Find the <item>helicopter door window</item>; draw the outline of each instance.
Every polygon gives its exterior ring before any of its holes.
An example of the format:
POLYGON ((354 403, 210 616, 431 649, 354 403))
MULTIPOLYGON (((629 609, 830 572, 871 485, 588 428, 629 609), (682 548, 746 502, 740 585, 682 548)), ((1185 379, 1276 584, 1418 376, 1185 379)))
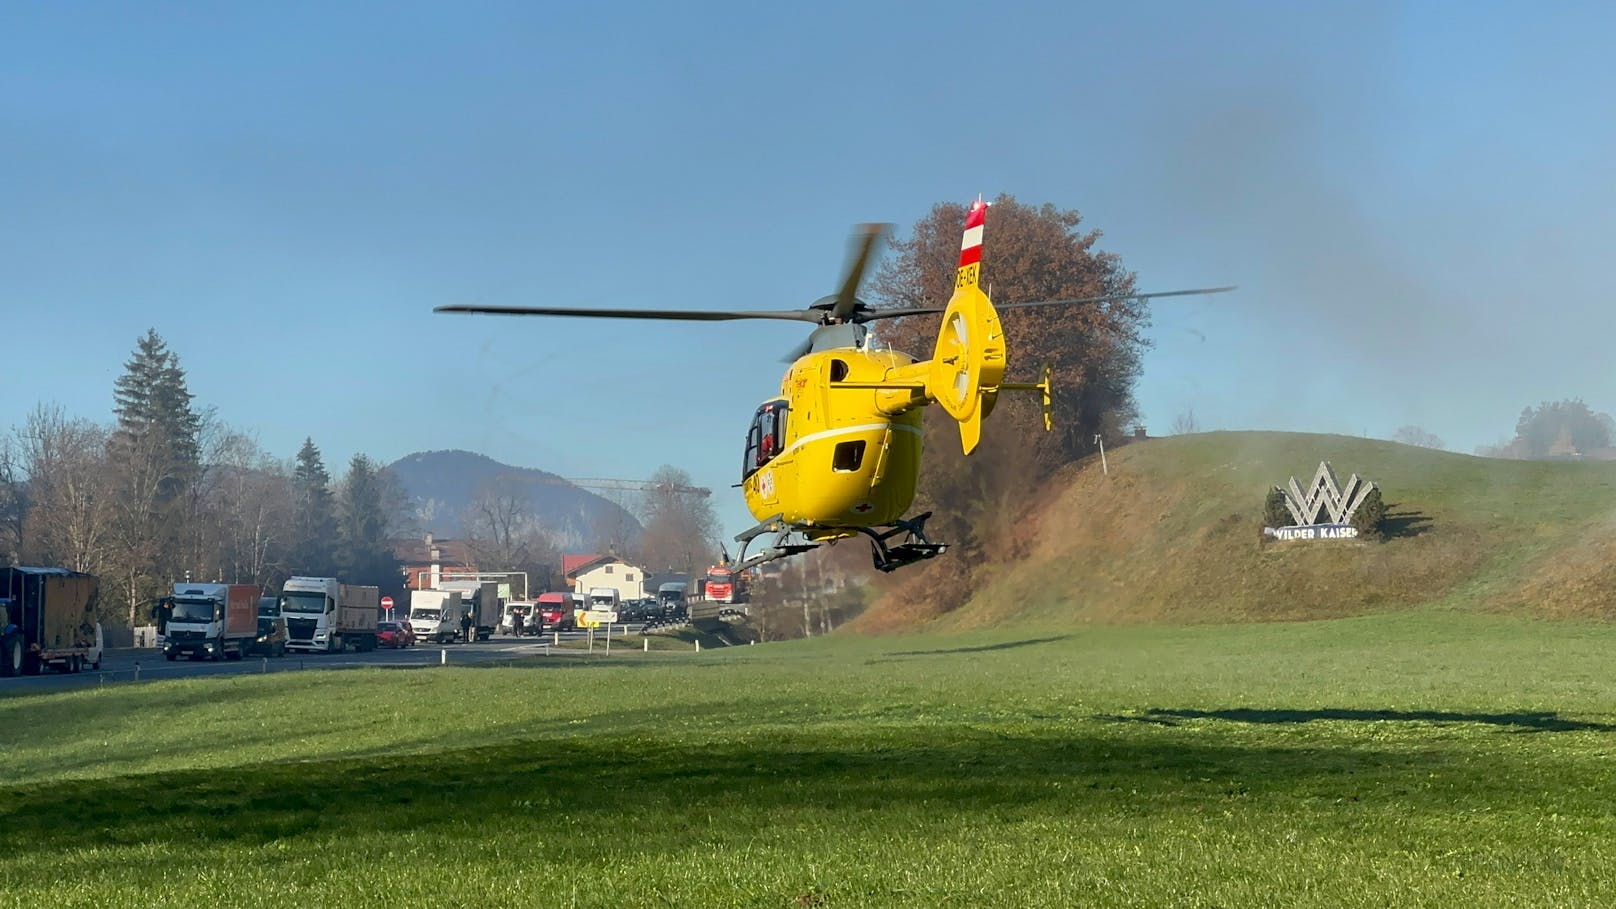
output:
POLYGON ((863 440, 853 441, 838 443, 833 450, 832 469, 838 472, 850 472, 857 471, 861 466, 867 443, 863 440))
POLYGON ((787 406, 784 402, 773 402, 764 407, 759 415, 761 432, 759 458, 759 465, 766 464, 784 450, 785 422, 787 406))
POLYGON ((755 421, 748 433, 743 466, 743 481, 758 469, 759 463, 758 459, 761 442, 761 431, 759 426, 755 421))
POLYGON ((747 438, 743 479, 748 476, 780 454, 784 446, 787 405, 783 400, 764 404, 756 414, 747 438))

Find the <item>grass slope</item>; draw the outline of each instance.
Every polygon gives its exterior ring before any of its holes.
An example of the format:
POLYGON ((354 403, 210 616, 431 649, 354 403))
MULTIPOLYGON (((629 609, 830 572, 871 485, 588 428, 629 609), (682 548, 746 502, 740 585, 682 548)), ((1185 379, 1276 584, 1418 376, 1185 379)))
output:
POLYGON ((0 851, 0 904, 67 906, 1099 906, 1587 906, 1616 904, 1616 779, 1607 770, 1616 735, 1608 667, 1616 626, 1426 611, 1313 623, 1106 626, 1078 631, 833 639, 681 655, 633 653, 514 667, 296 673, 165 682, 0 700, 0 851))
POLYGON ((862 622, 877 630, 934 620, 938 628, 980 628, 1012 621, 1058 627, 1097 621, 1262 621, 1340 617, 1422 606, 1616 617, 1616 463, 1523 462, 1478 458, 1353 437, 1285 433, 1219 432, 1153 440, 1112 451, 1109 476, 1087 462, 1054 485, 1049 501, 1022 521, 1022 536, 1000 562, 982 567, 978 591, 966 606, 939 618, 897 589, 862 622), (1265 491, 1293 476, 1306 485, 1320 460, 1331 460, 1342 480, 1353 472, 1379 483, 1389 507, 1389 539, 1379 543, 1344 541, 1263 543, 1260 531, 1265 491))

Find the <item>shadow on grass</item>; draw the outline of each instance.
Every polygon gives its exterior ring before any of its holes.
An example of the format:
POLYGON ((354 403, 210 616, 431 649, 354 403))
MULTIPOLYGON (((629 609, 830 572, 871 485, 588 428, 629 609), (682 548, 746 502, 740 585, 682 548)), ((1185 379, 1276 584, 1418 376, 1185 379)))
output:
MULTIPOLYGON (((780 733, 735 740, 677 742, 640 735, 553 739, 410 754, 377 754, 340 760, 259 764, 83 781, 61 781, 0 789, 0 849, 11 851, 219 842, 256 845, 287 839, 372 840, 410 832, 472 838, 556 828, 609 841, 631 820, 637 827, 636 851, 673 854, 689 849, 688 820, 721 817, 730 834, 743 837, 782 823, 854 813, 913 819, 1183 810, 1248 795, 1247 780, 1271 793, 1356 796, 1367 787, 1387 786, 1412 802, 1449 798, 1426 787, 1434 772, 1465 769, 1443 750, 1387 751, 1348 746, 1319 748, 1263 747, 1170 740, 1173 734, 1073 736, 1059 730, 1019 735, 919 726, 900 730, 780 733)), ((1474 778, 1472 793, 1492 801, 1535 797, 1501 773, 1474 778)))
POLYGON ((1255 724, 1298 724, 1328 720, 1371 722, 1465 723, 1490 725, 1534 732, 1616 731, 1616 725, 1565 719, 1552 712, 1482 713, 1439 711, 1370 710, 1333 708, 1303 710, 1237 708, 1224 710, 1152 709, 1137 715, 1105 715, 1102 719, 1123 722, 1136 722, 1166 726, 1177 726, 1182 719, 1216 719, 1255 724))
POLYGON ((1069 634, 1042 637, 973 646, 924 650, 900 651, 893 652, 889 656, 915 656, 972 653, 996 651, 1057 642, 1069 639, 1073 636, 1069 634))
POLYGON ((1386 539, 1399 538, 1409 538, 1421 535, 1430 529, 1432 522, 1430 516, 1418 511, 1395 511, 1391 509, 1401 505, 1400 503, 1390 503, 1381 525, 1381 533, 1386 539))

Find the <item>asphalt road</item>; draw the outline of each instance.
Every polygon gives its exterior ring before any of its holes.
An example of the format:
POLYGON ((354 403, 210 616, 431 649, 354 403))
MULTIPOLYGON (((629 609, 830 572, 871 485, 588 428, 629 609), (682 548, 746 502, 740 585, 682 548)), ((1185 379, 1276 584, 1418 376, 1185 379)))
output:
MULTIPOLYGON (((290 652, 283 657, 248 657, 242 660, 193 661, 183 658, 170 662, 155 648, 122 648, 108 650, 99 671, 87 668, 79 674, 46 673, 42 675, 0 679, 0 696, 174 678, 372 666, 406 668, 431 666, 446 661, 450 664, 486 662, 544 655, 555 638, 551 633, 541 638, 497 636, 487 641, 467 644, 421 645, 400 649, 379 649, 372 652, 331 654, 303 654, 290 652)), ((583 641, 588 632, 580 631, 560 633, 560 642, 583 641)), ((616 636, 641 630, 641 625, 615 626, 616 636)), ((596 630, 596 651, 604 650, 605 630, 596 630)), ((579 652, 568 648, 569 655, 579 652)))

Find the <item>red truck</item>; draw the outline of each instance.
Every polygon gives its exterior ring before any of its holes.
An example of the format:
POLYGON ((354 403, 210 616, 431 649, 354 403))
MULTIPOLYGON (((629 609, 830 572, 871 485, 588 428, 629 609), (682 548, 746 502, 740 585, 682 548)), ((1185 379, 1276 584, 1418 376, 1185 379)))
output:
POLYGON ((563 592, 542 593, 536 602, 536 612, 542 619, 547 630, 566 631, 574 630, 576 626, 572 594, 563 592))

